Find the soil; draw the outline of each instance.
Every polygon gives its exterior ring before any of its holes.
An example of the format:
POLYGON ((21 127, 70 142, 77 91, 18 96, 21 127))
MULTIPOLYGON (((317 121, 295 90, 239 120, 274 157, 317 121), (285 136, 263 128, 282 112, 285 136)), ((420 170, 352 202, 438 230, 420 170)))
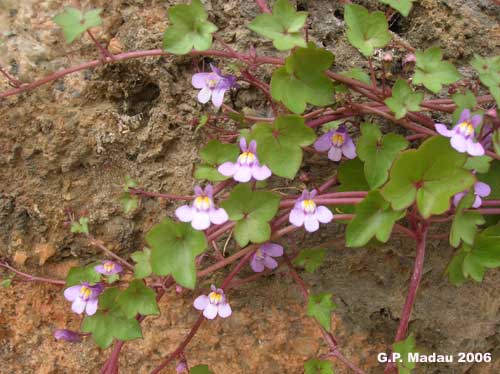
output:
MULTIPOLYGON (((197 103, 189 82, 194 67, 210 61, 168 57, 132 60, 75 74, 21 95, 0 102, 0 254, 25 271, 62 278, 70 267, 99 258, 100 252, 70 232, 66 224, 65 208, 89 217, 92 233, 104 241, 109 248, 124 256, 143 247, 145 231, 174 209, 174 205, 147 198, 133 215, 124 215, 118 202, 126 174, 148 190, 187 194, 194 184, 192 173, 199 149, 208 140, 203 130, 195 134, 190 122, 206 109, 197 103)), ((342 247, 341 226, 331 225, 313 238, 295 238, 304 247, 311 247, 328 240, 328 260, 316 275, 302 274, 316 292, 332 292, 338 308, 333 317, 333 330, 345 355, 368 373, 382 373, 382 366, 376 362, 377 352, 384 352, 394 337, 413 262, 414 245, 396 236, 386 245, 353 250, 342 247)), ((287 275, 279 271, 230 294, 234 313, 228 320, 205 323, 186 352, 190 364, 206 363, 218 374, 259 373, 301 373, 304 360, 326 353, 320 333, 305 315, 300 293, 287 275)), ((489 271, 481 284, 470 282, 458 288, 449 284, 442 273, 453 252, 444 239, 429 242, 424 276, 410 325, 421 353, 491 352, 494 360, 488 364, 420 364, 417 373, 500 373, 500 310, 499 271, 489 271)), ((71 313, 59 287, 47 285, 22 283, 0 290, 0 373, 96 373, 107 356, 88 339, 79 345, 55 342, 51 335, 55 328, 78 328, 80 319, 71 313)), ((465 66, 474 54, 491 55, 500 54, 500 7, 487 0, 424 0, 416 2, 409 18, 393 16, 390 30, 419 50, 438 44, 466 76, 472 72, 465 66)), ((67 46, 51 18, 70 2, 55 0, 5 0, 0 3, 0 65, 25 82, 61 68, 95 58, 96 52, 88 37, 67 46)), ((104 25, 94 30, 97 38, 109 44, 114 53, 127 50, 159 48, 167 24, 166 10, 174 1, 135 0, 81 1, 82 8, 103 7, 104 25)), ((145 339, 125 344, 120 364, 123 373, 148 373, 186 335, 197 315, 190 306, 195 294, 170 292, 160 303, 162 315, 145 319, 143 330, 145 339)), ((344 34, 342 3, 326 0, 298 0, 297 6, 310 12, 310 38, 335 53, 337 71, 366 64, 358 53, 348 44, 344 34)), ((274 53, 270 43, 262 40, 243 26, 259 13, 253 1, 236 0, 208 0, 204 2, 225 41, 241 51, 255 44, 259 53, 274 53)), ((255 91, 244 86, 232 99, 236 109, 265 115, 268 110, 255 91)), ((387 9, 374 0, 355 1, 372 9, 387 9)), ((394 48, 395 66, 399 65, 404 52, 394 48)), ((349 373, 345 367, 337 364, 335 373, 349 373)), ((447 227, 435 227, 433 234, 444 233, 447 227)), ((263 70, 263 76, 269 78, 271 70, 263 70)), ((9 88, 2 80, 0 90, 9 88)))

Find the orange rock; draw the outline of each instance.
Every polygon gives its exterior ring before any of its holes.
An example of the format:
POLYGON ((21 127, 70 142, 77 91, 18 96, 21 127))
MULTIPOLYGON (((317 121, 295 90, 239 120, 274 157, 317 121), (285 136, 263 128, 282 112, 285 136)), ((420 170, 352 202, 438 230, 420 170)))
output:
POLYGON ((35 253, 37 253, 39 257, 39 266, 44 265, 46 261, 56 253, 55 247, 51 244, 47 243, 40 243, 42 244, 37 244, 35 248, 35 253))
POLYGON ((28 258, 27 254, 23 251, 16 251, 13 258, 14 263, 18 266, 23 266, 28 258))

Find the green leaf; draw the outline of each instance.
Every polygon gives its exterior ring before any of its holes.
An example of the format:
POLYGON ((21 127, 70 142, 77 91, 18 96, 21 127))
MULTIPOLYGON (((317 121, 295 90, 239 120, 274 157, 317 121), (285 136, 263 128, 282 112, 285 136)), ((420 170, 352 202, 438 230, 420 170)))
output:
POLYGON ((99 309, 94 315, 85 317, 82 326, 82 332, 87 333, 91 333, 94 340, 98 346, 104 349, 110 346, 114 338, 124 341, 142 338, 141 328, 138 321, 134 318, 130 319, 126 318, 124 314, 116 303, 116 299, 120 294, 120 290, 116 288, 108 288, 99 296, 99 309))
POLYGON ((315 295, 309 295, 307 307, 307 315, 316 319, 325 330, 329 331, 331 326, 331 315, 332 311, 336 309, 336 305, 332 299, 332 294, 328 293, 322 293, 315 295))
POLYGON ((156 225, 150 230, 146 236, 146 241, 152 249, 151 254, 151 263, 153 272, 158 275, 167 275, 171 274, 177 283, 185 288, 194 289, 196 282, 196 277, 195 258, 205 250, 207 246, 206 238, 203 232, 193 229, 189 223, 177 223, 167 218, 160 223, 156 225))
POLYGON ((196 134, 201 128, 205 126, 208 122, 209 117, 205 114, 204 114, 200 117, 198 125, 195 130, 194 133, 196 134))
POLYGON ((359 247, 364 245, 370 241, 374 236, 380 241, 384 243, 388 241, 394 225, 396 221, 400 219, 405 215, 405 211, 396 211, 392 210, 389 203, 385 201, 379 191, 371 191, 356 207, 354 219, 348 225, 346 231, 346 245, 349 247, 359 247))
MULTIPOLYGON (((368 85, 372 83, 369 75, 363 70, 355 67, 347 71, 339 73, 341 75, 359 81, 368 85)), ((346 93, 350 90, 345 84, 338 82, 334 82, 335 89, 335 93, 346 93)), ((345 122, 342 120, 338 122, 345 122)))
POLYGON ((119 280, 120 279, 120 275, 117 273, 118 274, 113 274, 105 277, 107 283, 110 284, 111 284, 119 280))
POLYGON ((464 94, 458 93, 452 94, 452 98, 457 107, 454 111, 452 117, 452 122, 457 123, 460 117, 460 116, 464 109, 468 109, 472 111, 477 105, 477 101, 474 94, 470 90, 466 90, 464 94))
POLYGON ((500 222, 495 225, 487 228, 477 235, 474 245, 471 252, 478 260, 484 267, 491 268, 495 268, 500 266, 500 222))
POLYGON ((88 264, 90 265, 79 267, 72 267, 69 271, 66 278, 66 284, 68 287, 79 284, 82 282, 88 282, 92 284, 99 282, 101 278, 101 275, 95 271, 94 267, 97 266, 94 264, 88 264))
POLYGON ((416 353, 415 340, 414 336, 411 333, 406 339, 397 342, 393 344, 393 349, 395 353, 399 353, 401 358, 397 362, 398 374, 411 374, 412 370, 416 368, 416 363, 408 360, 409 353, 416 353))
POLYGON ((156 315, 160 314, 156 299, 156 294, 152 289, 148 287, 140 280, 133 280, 129 285, 127 289, 125 290, 117 297, 116 302, 121 308, 127 318, 134 318, 137 314, 144 315, 156 315))
POLYGON ((479 173, 483 174, 488 172, 490 168, 490 164, 493 159, 490 157, 485 155, 483 156, 468 157, 468 158, 464 166, 464 168, 468 169, 469 170, 473 170, 479 173))
POLYGON ((415 85, 422 84, 428 89, 433 92, 436 93, 440 91, 443 84, 452 84, 461 78, 459 73, 452 63, 446 61, 442 61, 443 54, 439 47, 431 47, 423 52, 419 51, 416 52, 416 63, 415 74, 413 78, 413 82, 415 85))
POLYGON ((275 193, 260 191, 252 191, 249 184, 239 184, 232 190, 228 199, 222 202, 221 206, 225 209, 228 214, 230 220, 237 222, 234 231, 235 239, 240 246, 246 246, 250 241, 254 243, 262 243, 266 241, 270 238, 271 232, 269 221, 274 217, 278 210, 280 198, 275 193))
POLYGON ((458 247, 463 240, 466 244, 473 245, 475 236, 477 231, 477 226, 485 223, 484 218, 477 212, 469 211, 465 211, 465 209, 470 208, 474 202, 475 196, 472 188, 460 201, 457 207, 450 231, 450 235, 449 239, 450 243, 453 247, 458 247))
POLYGON ((420 104, 424 97, 424 93, 414 93, 413 91, 406 81, 402 79, 398 79, 394 86, 392 90, 392 97, 388 98, 384 101, 387 105, 395 114, 395 118, 399 119, 405 116, 409 112, 416 112, 421 110, 420 104))
POLYGON ((475 178, 471 172, 463 168, 467 157, 465 154, 456 152, 449 143, 449 138, 438 136, 427 140, 416 150, 406 150, 396 159, 390 172, 390 179, 381 192, 385 199, 391 203, 393 209, 400 210, 407 208, 416 200, 419 212, 425 218, 446 212, 450 207, 450 198, 457 193, 469 189, 475 183, 475 178))
POLYGON ((316 137, 314 131, 310 128, 306 126, 302 117, 294 115, 281 116, 276 119, 272 126, 267 123, 259 123, 255 124, 250 135, 251 139, 255 139, 257 143, 257 153, 260 163, 269 167, 274 174, 283 177, 293 179, 299 169, 302 162, 303 153, 302 148, 313 143, 316 137))
POLYGON ((5 288, 6 288, 10 287, 12 283, 12 279, 5 279, 1 281, 0 282, 0 287, 5 288))
POLYGON ((446 269, 446 273, 450 282, 451 283, 456 286, 463 284, 468 279, 464 275, 462 269, 462 265, 465 257, 467 253, 464 249, 464 244, 455 254, 452 259, 448 265, 446 269))
POLYGON ((281 51, 288 50, 296 46, 302 47, 306 47, 306 43, 301 34, 301 31, 305 23, 307 16, 307 12, 297 12, 294 7, 286 0, 277 0, 274 5, 272 14, 264 13, 257 16, 248 26, 251 30, 272 40, 275 47, 281 51))
POLYGON ((405 138, 399 135, 392 133, 383 136, 378 127, 373 124, 365 123, 361 125, 361 136, 358 141, 357 148, 357 152, 360 159, 364 161, 364 171, 366 179, 371 189, 377 188, 384 184, 388 177, 388 173, 395 158, 398 154, 409 145, 405 138))
POLYGON ((218 28, 212 23, 208 21, 208 16, 200 0, 192 0, 190 5, 182 4, 173 6, 169 9, 168 14, 170 25, 164 33, 163 45, 163 49, 168 52, 179 55, 187 54, 193 49, 201 51, 209 49, 212 43, 212 35, 218 28))
POLYGON ((378 0, 382 3, 386 4, 390 6, 394 9, 398 11, 405 17, 407 17, 412 8, 413 2, 417 0, 378 0))
POLYGON ((319 248, 317 249, 305 249, 301 251, 297 257, 293 260, 293 264, 297 266, 303 267, 306 271, 310 273, 314 273, 323 263, 326 256, 326 249, 319 248))
POLYGON ((208 365, 207 365, 199 364, 201 365, 197 365, 191 368, 189 372, 191 374, 212 374, 214 373, 210 370, 208 365))
POLYGON ((298 48, 285 60, 285 66, 274 71, 272 76, 270 88, 272 97, 277 100, 282 102, 288 109, 297 114, 304 112, 308 103, 318 106, 325 106, 331 104, 333 100, 334 86, 332 81, 323 73, 330 67, 334 60, 334 56, 329 52, 321 48, 316 47, 311 41, 306 48, 298 48))
POLYGON ((498 105, 500 106, 500 56, 496 56, 484 58, 476 54, 471 62, 472 67, 478 72, 480 81, 487 87, 489 88, 491 93, 495 99, 498 105))
POLYGON ((304 363, 304 367, 305 371, 304 374, 331 374, 335 373, 333 371, 332 364, 330 361, 315 359, 310 359, 304 363))
POLYGON ((88 225, 89 219, 85 217, 81 217, 78 222, 73 222, 71 225, 71 229, 70 229, 72 233, 77 233, 88 234, 89 232, 88 225))
POLYGON ((482 282, 485 272, 485 268, 477 257, 470 253, 467 253, 464 258, 462 266, 462 270, 463 274, 466 278, 470 276, 473 279, 478 282, 482 282))
POLYGON ((63 12, 57 15, 53 19, 53 21, 62 28, 65 39, 68 43, 72 43, 76 38, 89 29, 96 26, 101 25, 102 21, 100 17, 101 9, 93 9, 87 12, 83 13, 80 10, 73 7, 66 7, 63 12))
POLYGON ((133 211, 138 208, 139 201, 138 197, 133 195, 129 192, 125 192, 121 195, 120 200, 120 202, 122 206, 124 213, 128 214, 128 213, 133 211))
MULTIPOLYGON (((371 190, 366 180, 364 169, 364 163, 358 158, 344 161, 340 164, 338 171, 338 178, 340 185, 338 188, 338 192, 357 191, 364 191, 371 190)), ((341 213, 354 213, 355 209, 355 205, 343 205, 335 207, 336 212, 341 213)))
POLYGON ((356 48, 366 57, 370 57, 376 48, 381 48, 386 46, 392 38, 388 28, 388 23, 384 13, 377 11, 370 14, 366 8, 359 5, 353 4, 346 4, 344 18, 348 26, 347 36, 350 43, 356 48))
POLYGON ((491 192, 487 199, 500 199, 500 160, 493 160, 490 165, 490 168, 488 172, 484 174, 480 174, 477 176, 479 180, 487 184, 491 187, 491 192))
POLYGON ((151 256, 151 252, 149 248, 144 248, 144 251, 137 251, 131 254, 132 259, 136 262, 134 269, 134 277, 137 279, 142 279, 148 276, 152 273, 151 261, 150 260, 151 256))
POLYGON ((217 140, 212 140, 201 150, 200 155, 204 163, 197 166, 194 175, 195 179, 206 179, 212 181, 222 181, 228 179, 217 171, 217 166, 227 161, 236 162, 240 152, 239 148, 233 144, 226 144, 222 143, 217 140))

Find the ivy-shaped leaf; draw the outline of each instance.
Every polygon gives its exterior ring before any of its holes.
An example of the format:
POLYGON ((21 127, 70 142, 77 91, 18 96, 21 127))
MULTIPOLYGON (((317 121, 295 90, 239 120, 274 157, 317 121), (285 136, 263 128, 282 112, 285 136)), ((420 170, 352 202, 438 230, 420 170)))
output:
POLYGON ((416 200, 419 212, 425 218, 446 212, 450 207, 450 198, 457 193, 469 189, 475 183, 475 178, 471 172, 463 168, 467 157, 465 154, 457 152, 450 146, 448 138, 438 136, 426 140, 419 148, 405 151, 396 159, 392 167, 389 180, 381 192, 385 199, 391 203, 393 209, 400 210, 407 208, 416 200))
POLYGON ((395 118, 398 119, 402 118, 409 112, 416 112, 421 110, 420 103, 423 101, 424 95, 423 93, 415 93, 411 88, 406 81, 402 79, 398 79, 395 84, 392 90, 392 97, 385 99, 384 101, 389 108, 395 113, 395 118))
POLYGON ((201 364, 195 366, 190 369, 189 374, 212 374, 214 373, 210 370, 208 365, 201 364))
POLYGON ((168 11, 168 17, 171 24, 164 33, 163 45, 163 49, 168 52, 179 55, 187 54, 194 48, 195 50, 202 51, 209 49, 212 43, 212 33, 217 32, 217 27, 212 23, 208 21, 208 16, 200 0, 192 0, 190 5, 182 4, 172 6, 168 11))
POLYGON ((307 315, 316 319, 325 330, 329 331, 331 326, 331 315, 332 311, 336 309, 336 305, 332 299, 332 294, 328 293, 322 293, 315 295, 309 295, 307 307, 307 315))
POLYGON ((466 162, 464 166, 466 169, 475 171, 477 173, 483 174, 488 172, 490 168, 490 163, 494 160, 490 157, 485 155, 481 156, 469 157, 466 162))
MULTIPOLYGON (((350 70, 343 72, 340 73, 340 75, 359 81, 368 85, 372 84, 371 83, 371 80, 369 75, 364 70, 354 67, 356 68, 351 68, 350 70)), ((339 82, 335 82, 334 84, 335 88, 335 93, 345 93, 349 91, 349 88, 344 84, 339 82)))
POLYGON ((358 140, 357 151, 359 158, 364 161, 364 171, 366 179, 371 189, 377 188, 384 184, 387 180, 389 170, 394 160, 398 154, 408 146, 407 140, 400 135, 390 133, 384 136, 376 125, 368 123, 361 124, 361 136, 358 140))
POLYGON ((478 72, 479 78, 484 85, 489 88, 492 95, 495 99, 498 105, 500 106, 500 56, 497 56, 484 58, 476 54, 471 62, 472 67, 478 72))
POLYGON ((461 241, 469 245, 473 245, 476 233, 477 233, 477 226, 485 223, 485 220, 480 213, 473 211, 466 211, 466 209, 470 208, 474 202, 475 196, 472 188, 460 201, 456 209, 450 232, 449 240, 451 245, 454 247, 458 247, 461 241))
POLYGON ((409 361, 409 353, 416 353, 415 338, 411 333, 406 339, 397 342, 393 344, 393 348, 395 353, 399 353, 401 359, 397 360, 398 374, 411 374, 415 368, 417 364, 413 361, 409 361))
POLYGON ((134 277, 137 279, 142 279, 148 276, 152 273, 152 268, 150 259, 151 257, 151 252, 149 248, 144 248, 143 251, 137 251, 131 254, 132 258, 136 263, 134 267, 134 277))
POLYGON ((304 374, 334 374, 333 369, 331 361, 315 359, 310 359, 304 363, 304 374))
POLYGON ((306 43, 301 34, 301 31, 305 23, 307 16, 307 12, 301 11, 297 12, 294 7, 290 4, 288 0, 277 0, 274 5, 272 14, 264 13, 257 16, 248 26, 251 30, 268 38, 273 40, 273 45, 280 51, 288 50, 296 46, 302 47, 306 47, 306 43))
POLYGON ((73 7, 66 7, 63 12, 57 15, 52 20, 63 29, 63 33, 67 42, 71 43, 84 32, 93 27, 101 25, 102 21, 100 17, 101 9, 93 9, 84 13, 73 7))
POLYGON ((193 229, 189 223, 177 223, 167 218, 160 223, 156 225, 150 230, 146 236, 146 241, 152 249, 151 254, 151 263, 153 272, 158 275, 167 275, 171 274, 177 283, 183 287, 193 289, 196 283, 196 275, 195 258, 205 250, 207 246, 206 239, 204 233, 193 229))
POLYGON ((452 63, 442 60, 443 54, 439 47, 431 47, 423 52, 419 51, 415 52, 416 58, 416 66, 413 81, 415 85, 423 84, 426 88, 435 93, 439 92, 444 84, 452 84, 461 78, 459 73, 452 63))
POLYGON ((388 241, 394 225, 396 221, 400 219, 405 215, 405 211, 396 211, 392 210, 389 203, 383 199, 379 191, 371 191, 356 207, 355 212, 356 214, 354 218, 348 225, 346 231, 346 245, 349 247, 360 247, 366 244, 374 237, 384 243, 388 241))
POLYGON ((283 67, 275 70, 272 76, 270 88, 272 97, 277 100, 282 102, 288 109, 297 114, 304 112, 308 103, 318 106, 323 106, 331 104, 333 100, 334 86, 333 82, 323 73, 330 67, 334 60, 334 56, 329 52, 321 48, 316 47, 311 41, 306 48, 299 47, 287 58, 283 67))
POLYGON ((472 111, 477 105, 477 101, 475 96, 470 90, 466 90, 463 94, 461 93, 456 93, 451 96, 456 106, 456 108, 453 113, 452 118, 452 123, 457 123, 460 117, 460 116, 464 109, 468 109, 472 111))
POLYGON ((86 282, 94 284, 100 281, 101 275, 95 271, 94 266, 95 268, 96 264, 90 264, 85 266, 79 267, 72 267, 69 271, 66 278, 66 285, 68 287, 80 284, 82 282, 86 282))
POLYGON ((133 280, 129 285, 127 289, 122 292, 117 298, 116 301, 128 319, 133 318, 138 314, 143 315, 156 315, 160 314, 156 299, 156 294, 152 289, 148 287, 140 280, 133 280))
POLYGON ((370 14, 366 8, 356 4, 346 4, 344 18, 348 26, 347 37, 350 43, 356 48, 366 57, 370 57, 376 48, 381 48, 385 46, 391 41, 392 37, 389 31, 388 23, 384 13, 377 11, 370 14))
POLYGON ((298 256, 293 260, 293 264, 297 266, 303 267, 306 271, 310 273, 314 273, 323 263, 326 256, 326 249, 320 248, 316 249, 307 249, 301 250, 298 256))
POLYGON ((125 176, 125 182, 124 191, 120 198, 120 200, 123 209, 126 214, 135 210, 138 206, 139 202, 139 198, 133 195, 129 192, 129 188, 133 188, 137 187, 137 182, 129 177, 131 176, 125 176))
POLYGON ((250 135, 251 139, 257 140, 257 154, 260 162, 270 168, 274 174, 283 177, 293 179, 299 169, 302 162, 303 154, 302 148, 313 143, 316 137, 314 131, 305 125, 303 117, 292 115, 278 117, 275 121, 272 126, 267 123, 259 123, 255 124, 250 135))
POLYGON ((204 162, 196 167, 194 175, 195 179, 206 179, 212 181, 222 181, 228 179, 228 177, 224 176, 217 171, 217 166, 227 161, 236 162, 240 152, 239 148, 233 144, 226 144, 222 143, 217 140, 212 140, 201 150, 200 155, 204 162))
POLYGON ((386 4, 390 6, 394 9, 398 11, 405 17, 407 17, 412 8, 413 2, 417 0, 378 0, 382 3, 386 4))
POLYGON ((235 239, 240 246, 246 246, 250 241, 254 243, 262 243, 268 240, 271 234, 271 229, 269 222, 275 215, 278 211, 280 198, 275 193, 260 191, 252 191, 249 184, 240 184, 231 191, 229 198, 220 204, 227 212, 230 220, 237 222, 234 231, 235 239))
POLYGON ((88 234, 89 232, 88 225, 89 219, 86 217, 81 217, 78 222, 72 222, 70 231, 73 233, 77 233, 88 234))

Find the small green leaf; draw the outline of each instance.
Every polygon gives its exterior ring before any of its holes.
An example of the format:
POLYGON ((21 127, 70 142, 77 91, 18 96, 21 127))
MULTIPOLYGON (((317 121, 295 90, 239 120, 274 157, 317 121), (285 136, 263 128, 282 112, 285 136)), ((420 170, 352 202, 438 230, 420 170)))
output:
POLYGON ((194 289, 196 282, 196 277, 195 258, 205 250, 207 246, 206 239, 204 233, 193 229, 189 223, 177 223, 167 218, 160 223, 156 225, 150 230, 146 236, 146 241, 152 249, 151 254, 151 263, 153 272, 158 275, 167 275, 171 274, 177 283, 185 288, 194 289))
POLYGON ((398 79, 393 88, 392 93, 392 97, 388 98, 384 101, 387 105, 395 114, 395 118, 399 119, 405 116, 409 112, 416 112, 421 110, 420 105, 424 97, 424 93, 414 93, 406 81, 402 79, 398 79))
POLYGON ((138 208, 139 201, 138 197, 133 195, 129 192, 125 192, 121 195, 120 200, 120 202, 122 206, 124 213, 128 214, 129 213, 133 211, 138 208))
POLYGON ((477 282, 482 282, 485 272, 485 268, 479 259, 471 253, 467 253, 463 259, 462 270, 463 274, 466 278, 470 276, 473 279, 477 282))
POLYGON ((463 249, 465 245, 463 245, 455 254, 452 259, 448 265, 446 269, 446 273, 450 282, 451 283, 456 286, 463 284, 468 279, 464 275, 462 270, 462 266, 464 259, 467 254, 467 252, 463 249))
POLYGON ((457 107, 454 111, 452 117, 452 122, 457 123, 460 117, 460 116, 464 109, 468 109, 472 111, 477 105, 477 101, 474 94, 470 90, 466 90, 464 94, 458 93, 452 94, 452 98, 457 107))
POLYGON ((315 359, 310 359, 304 363, 304 370, 305 370, 304 374, 334 374, 332 364, 330 361, 315 359))
POLYGON ((297 114, 304 112, 308 103, 318 106, 330 105, 333 101, 334 86, 332 81, 323 73, 330 67, 334 60, 334 56, 329 52, 321 48, 316 47, 311 41, 306 48, 299 47, 286 59, 285 66, 274 71, 272 77, 270 86, 272 97, 277 100, 282 102, 288 109, 297 114))
POLYGON ((301 251, 297 257, 293 260, 293 264, 297 266, 303 267, 306 271, 310 273, 314 273, 323 263, 326 256, 326 249, 319 248, 317 249, 305 249, 301 251))
POLYGON ((71 225, 71 229, 70 229, 72 233, 77 233, 88 234, 89 232, 88 225, 89 219, 85 217, 81 217, 78 222, 73 222, 71 225))
POLYGON ((152 289, 148 287, 140 280, 134 280, 129 285, 127 289, 125 290, 117 297, 116 302, 121 308, 127 318, 134 318, 137 314, 144 315, 156 315, 160 314, 156 299, 156 294, 152 289))
POLYGON ((407 17, 412 8, 413 2, 417 0, 378 0, 382 3, 386 4, 390 6, 394 9, 398 11, 405 17, 407 17))
POLYGON ((415 338, 411 333, 406 339, 397 342, 393 344, 393 349, 395 353, 399 353, 401 358, 397 362, 398 374, 410 374, 414 370, 416 366, 415 362, 409 360, 409 353, 416 353, 415 338))
POLYGON ((336 309, 336 305, 332 299, 332 294, 328 293, 322 293, 315 295, 309 295, 307 307, 307 315, 316 319, 325 330, 329 331, 331 326, 331 315, 332 311, 336 309))
POLYGON ((477 230, 477 226, 485 223, 484 218, 478 212, 470 211, 465 211, 465 209, 470 208, 474 202, 475 196, 472 188, 460 201, 457 207, 450 231, 450 235, 449 239, 450 243, 453 247, 458 247, 462 241, 469 245, 473 245, 477 230))
POLYGON ((205 126, 208 122, 209 117, 205 114, 204 114, 200 117, 198 125, 195 130, 194 133, 196 134, 201 128, 205 126))
POLYGON ((220 181, 228 179, 217 171, 217 166, 227 161, 236 162, 240 152, 238 147, 233 144, 226 144, 222 143, 217 140, 212 140, 201 150, 200 155, 204 163, 197 166, 194 175, 196 179, 206 179, 212 181, 220 181))
POLYGON ((191 368, 189 372, 191 374, 212 374, 214 373, 210 370, 208 365, 207 365, 199 364, 201 365, 197 365, 191 368))
POLYGON ((288 50, 296 46, 302 47, 306 47, 306 43, 301 34, 301 31, 305 23, 307 16, 307 12, 297 12, 293 6, 286 0, 277 0, 274 5, 272 14, 264 13, 257 16, 248 26, 251 30, 272 40, 275 47, 281 51, 288 50))
POLYGON ((346 4, 344 18, 348 26, 347 36, 350 43, 362 53, 366 57, 370 57, 376 48, 381 48, 386 46, 392 38, 389 29, 387 20, 384 14, 379 11, 369 13, 367 9, 359 5, 353 4, 346 4))
POLYGON ((230 220, 237 222, 234 231, 235 239, 240 246, 245 246, 251 241, 254 243, 262 243, 268 240, 271 234, 271 229, 269 222, 275 215, 278 211, 280 198, 275 193, 260 191, 252 191, 248 184, 239 184, 232 190, 228 199, 222 202, 221 206, 225 209, 228 214, 230 220))
POLYGON ((487 87, 489 88, 492 95, 495 99, 498 105, 500 106, 500 56, 496 56, 484 58, 476 54, 471 62, 472 67, 478 72, 480 81, 487 87))
POLYGON ((405 211, 395 211, 390 208, 390 204, 384 200, 381 194, 376 190, 368 193, 364 200, 356 206, 356 214, 354 218, 348 225, 346 231, 346 243, 347 247, 360 247, 366 244, 374 237, 384 243, 388 241, 394 225, 396 221, 400 219, 405 215, 405 211))
POLYGON ((500 222, 495 225, 487 228, 477 235, 471 252, 478 260, 484 267, 491 268, 495 268, 500 266, 500 222))
POLYGON ((212 35, 218 28, 212 23, 208 21, 208 16, 200 0, 192 0, 190 5, 182 4, 173 6, 169 9, 168 14, 170 25, 164 33, 163 45, 163 49, 168 52, 179 55, 187 54, 193 49, 201 51, 209 49, 212 44, 212 35))
POLYGON ((415 74, 413 78, 413 82, 415 85, 422 84, 428 89, 433 92, 436 93, 440 91, 443 84, 452 84, 461 78, 459 73, 452 63, 442 60, 443 54, 439 47, 431 47, 423 52, 419 51, 416 52, 416 63, 415 74))
POLYGON ((95 271, 94 267, 97 266, 94 264, 88 264, 90 265, 79 267, 72 267, 69 271, 66 278, 66 284, 68 287, 79 284, 82 282, 88 282, 92 284, 99 282, 101 278, 101 275, 95 271))
POLYGON ((475 172, 483 174, 488 172, 490 168, 490 164, 493 159, 491 157, 484 155, 485 156, 468 157, 468 158, 464 166, 464 168, 468 169, 469 170, 474 170, 475 172))
POLYGON ((272 126, 267 123, 259 123, 255 124, 250 135, 251 139, 257 140, 257 153, 260 163, 269 167, 273 173, 279 176, 292 179, 294 178, 301 165, 303 153, 302 148, 313 143, 316 137, 314 131, 310 128, 306 126, 302 117, 294 115, 281 116, 276 119, 272 126))
POLYGON ((118 274, 113 274, 106 277, 106 282, 109 284, 111 284, 119 280, 120 279, 120 275, 117 273, 118 274))
POLYGON ((5 279, 1 281, 0 282, 0 287, 5 288, 6 288, 10 287, 12 283, 12 279, 5 279))
POLYGON ((469 189, 475 182, 475 178, 471 172, 463 168, 467 155, 455 151, 451 146, 448 138, 437 136, 427 140, 416 150, 408 150, 401 153, 395 161, 390 172, 390 177, 388 182, 381 191, 385 199, 391 203, 393 209, 400 210, 407 208, 416 200, 419 212, 425 218, 446 212, 450 207, 450 200, 452 196, 459 192, 469 189))
POLYGON ((149 248, 144 248, 144 251, 137 251, 131 254, 132 259, 136 262, 134 269, 134 277, 137 279, 142 279, 149 276, 152 272, 150 257, 151 257, 151 252, 149 248))
POLYGON ((361 136, 358 141, 357 148, 357 152, 360 159, 364 161, 364 171, 366 180, 372 189, 377 188, 384 184, 387 180, 389 170, 394 160, 398 154, 408 146, 408 143, 404 137, 393 133, 390 133, 382 137, 382 133, 376 125, 367 123, 361 124, 361 136))
POLYGON ((101 9, 94 9, 84 13, 83 14, 80 10, 73 7, 66 7, 63 12, 57 15, 52 20, 63 29, 63 33, 67 42, 72 43, 76 38, 89 29, 96 26, 101 25, 102 21, 100 17, 101 9))

